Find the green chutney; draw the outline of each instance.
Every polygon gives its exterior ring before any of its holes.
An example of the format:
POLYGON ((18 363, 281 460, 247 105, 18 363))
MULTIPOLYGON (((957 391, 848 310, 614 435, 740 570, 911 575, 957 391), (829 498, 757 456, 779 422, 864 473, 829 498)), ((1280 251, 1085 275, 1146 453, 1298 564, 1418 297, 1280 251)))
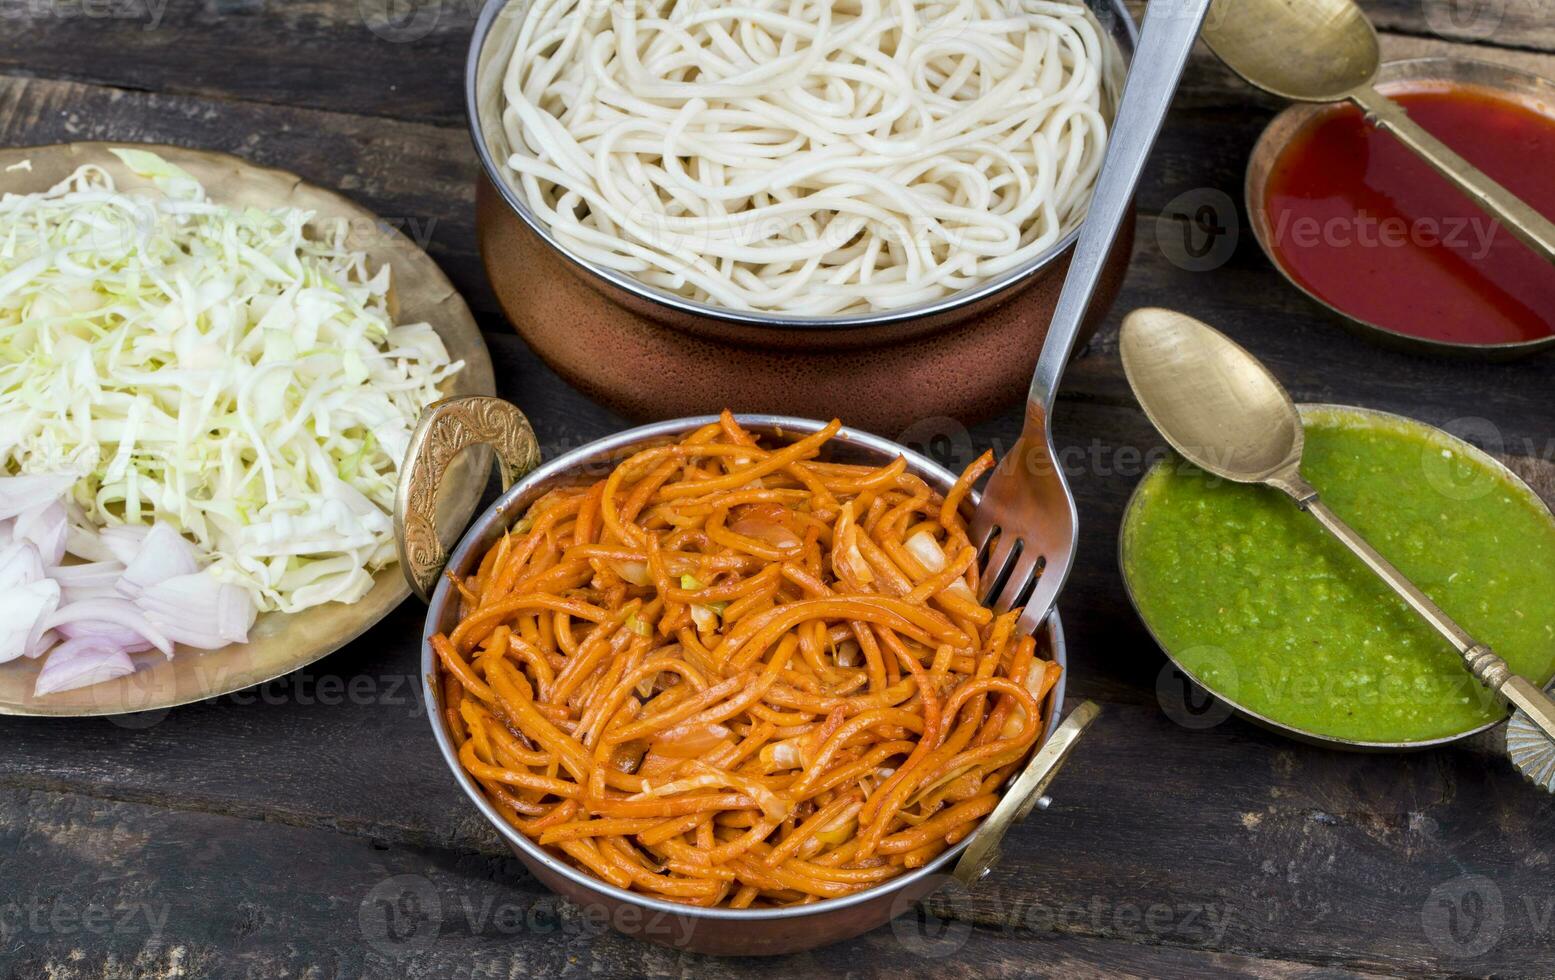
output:
MULTIPOLYGON (((1151 471, 1142 484, 1123 529, 1123 564, 1138 610, 1163 646, 1205 687, 1259 716, 1306 731, 1354 741, 1384 743, 1427 741, 1466 732, 1506 717, 1505 707, 1470 677, 1457 652, 1312 519, 1277 490, 1222 481, 1174 457, 1151 471)), ((1407 420, 1326 409, 1308 409, 1303 474, 1329 505, 1479 641, 1488 644, 1519 673, 1542 684, 1555 673, 1555 527, 1544 505, 1453 437, 1407 420)))

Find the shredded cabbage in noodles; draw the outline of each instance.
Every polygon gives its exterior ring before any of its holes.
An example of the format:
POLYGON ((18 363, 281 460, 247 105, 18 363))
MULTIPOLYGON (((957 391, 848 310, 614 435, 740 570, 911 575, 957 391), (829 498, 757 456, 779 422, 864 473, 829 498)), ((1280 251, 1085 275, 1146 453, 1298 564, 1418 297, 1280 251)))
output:
POLYGON ((322 241, 304 231, 313 214, 296 209, 235 209, 210 201, 194 177, 146 150, 115 150, 130 170, 153 181, 160 193, 120 191, 108 171, 88 164, 47 192, 0 197, 0 473, 69 473, 80 477, 71 494, 82 527, 171 522, 213 558, 212 574, 248 590, 260 610, 295 611, 329 601, 355 602, 372 587, 372 573, 395 560, 391 513, 399 466, 419 412, 439 397, 438 384, 459 370, 430 324, 395 325, 389 311, 390 269, 369 270, 365 253, 348 248, 343 224, 322 241))

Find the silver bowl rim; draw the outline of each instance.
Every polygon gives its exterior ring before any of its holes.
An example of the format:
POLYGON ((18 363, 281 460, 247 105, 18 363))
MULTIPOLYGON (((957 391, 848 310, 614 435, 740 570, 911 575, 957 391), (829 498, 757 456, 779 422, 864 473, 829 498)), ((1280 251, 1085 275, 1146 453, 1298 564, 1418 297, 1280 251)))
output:
MULTIPOLYGON (((615 887, 556 858, 508 823, 464 770, 444 724, 436 678, 438 663, 430 641, 454 590, 444 575, 431 596, 422 635, 421 688, 427 716, 443 759, 468 798, 511 847, 527 859, 597 895, 669 915, 734 922, 800 918, 863 904, 900 890, 938 873, 965 850, 974 835, 970 834, 920 868, 850 895, 782 908, 736 909, 683 905, 615 887)), ((451 553, 446 567, 463 568, 477 544, 495 523, 508 521, 518 506, 515 502, 537 486, 649 440, 678 435, 717 421, 719 416, 709 415, 662 421, 629 429, 584 445, 541 465, 505 492, 474 521, 451 553)), ((957 477, 924 455, 880 437, 844 426, 833 440, 907 458, 910 470, 948 487, 957 477)), ((1066 640, 1056 608, 1045 622, 1052 659, 1065 668, 1051 694, 1049 722, 1034 750, 1044 744, 1060 722, 1068 678, 1066 640)), ((807 418, 761 414, 736 414, 743 427, 809 434, 826 424, 807 418)), ((975 508, 978 496, 972 493, 965 504, 975 508)))
MULTIPOLYGON (((472 35, 465 66, 465 98, 469 132, 484 174, 499 193, 507 207, 556 254, 586 275, 669 311, 750 327, 808 330, 845 330, 889 325, 949 313, 1001 293, 1024 282, 1068 251, 1079 237, 1078 225, 1042 253, 1018 267, 976 286, 924 304, 876 312, 835 316, 805 316, 729 309, 672 294, 647 285, 624 273, 599 267, 573 254, 556 240, 547 225, 531 212, 487 147, 479 106, 478 75, 482 50, 496 20, 507 7, 527 0, 485 0, 472 35)), ((1130 64, 1138 39, 1138 28, 1124 0, 1079 0, 1089 5, 1107 3, 1116 22, 1108 33, 1123 52, 1125 68, 1130 64)))
MULTIPOLYGON (((1142 489, 1161 467, 1182 461, 1175 453, 1153 465, 1136 484, 1125 505, 1118 535, 1117 560, 1126 595, 1137 617, 1165 657, 1185 676, 1241 717, 1265 729, 1309 745, 1360 753, 1407 753, 1438 748, 1483 734, 1506 722, 1511 714, 1462 732, 1424 740, 1387 742, 1350 739, 1316 732, 1270 718, 1222 694, 1185 666, 1163 640, 1140 606, 1127 563, 1128 532, 1140 512, 1142 489)), ((1451 442, 1471 457, 1485 464, 1540 505, 1549 520, 1555 524, 1555 515, 1539 494, 1506 465, 1478 447, 1436 426, 1404 415, 1361 406, 1326 403, 1301 403, 1297 406, 1304 418, 1310 413, 1348 413, 1387 420, 1426 430, 1451 442)))

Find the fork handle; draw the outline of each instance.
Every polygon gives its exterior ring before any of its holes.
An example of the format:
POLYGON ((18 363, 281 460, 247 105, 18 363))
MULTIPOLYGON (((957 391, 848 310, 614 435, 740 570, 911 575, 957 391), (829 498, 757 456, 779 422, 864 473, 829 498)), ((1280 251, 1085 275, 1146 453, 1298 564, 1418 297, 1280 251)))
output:
POLYGON ((1100 277, 1122 223, 1133 206, 1133 196, 1145 164, 1155 142, 1188 57, 1212 0, 1181 0, 1148 5, 1140 39, 1126 81, 1088 213, 1082 224, 1069 269, 1054 311, 1030 389, 1028 418, 1046 419, 1100 277))

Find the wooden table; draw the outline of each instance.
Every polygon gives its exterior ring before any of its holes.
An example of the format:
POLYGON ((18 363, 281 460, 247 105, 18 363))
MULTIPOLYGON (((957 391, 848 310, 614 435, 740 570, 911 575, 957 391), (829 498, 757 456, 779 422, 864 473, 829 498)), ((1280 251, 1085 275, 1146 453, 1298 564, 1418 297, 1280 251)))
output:
MULTIPOLYGON (((350 648, 265 687, 167 713, 113 720, 0 719, 0 975, 33 977, 509 977, 595 973, 795 976, 892 973, 1309 977, 1365 974, 1550 976, 1555 969, 1555 803, 1521 783, 1487 741, 1414 756, 1354 756, 1306 748, 1235 721, 1184 728, 1162 713, 1175 685, 1124 599, 1113 556, 1121 508, 1156 440, 1127 391, 1115 352, 1117 314, 1068 375, 1056 424, 1075 474, 1084 527, 1079 565, 1061 604, 1072 647, 1071 696, 1098 699, 1106 708, 1056 786, 1054 807, 1018 829, 999 868, 980 888, 927 903, 928 935, 913 917, 843 945, 786 960, 717 961, 630 941, 582 920, 524 871, 458 791, 436 752, 415 687, 421 605, 411 601, 350 648)), ((529 411, 549 455, 623 426, 539 364, 497 313, 474 249, 472 191, 477 166, 463 122, 462 69, 475 0, 7 0, 0 4, 0 141, 12 145, 83 139, 163 141, 230 151, 343 191, 424 241, 478 310, 505 394, 529 411)), ((1503 452, 1552 489, 1555 419, 1550 358, 1499 366, 1439 362, 1383 351, 1344 334, 1270 270, 1245 229, 1212 273, 1183 268, 1180 215, 1207 203, 1234 230, 1243 164, 1258 131, 1276 108, 1203 55, 1195 59, 1142 190, 1134 265, 1117 310, 1166 303, 1221 325, 1269 362, 1302 400, 1360 403, 1444 424, 1472 414, 1493 420, 1503 452)), ((1388 58, 1444 54, 1493 59, 1555 77, 1555 18, 1540 0, 1371 0, 1388 58)), ((942 445, 1007 447, 1019 426, 1013 411, 942 445)))

